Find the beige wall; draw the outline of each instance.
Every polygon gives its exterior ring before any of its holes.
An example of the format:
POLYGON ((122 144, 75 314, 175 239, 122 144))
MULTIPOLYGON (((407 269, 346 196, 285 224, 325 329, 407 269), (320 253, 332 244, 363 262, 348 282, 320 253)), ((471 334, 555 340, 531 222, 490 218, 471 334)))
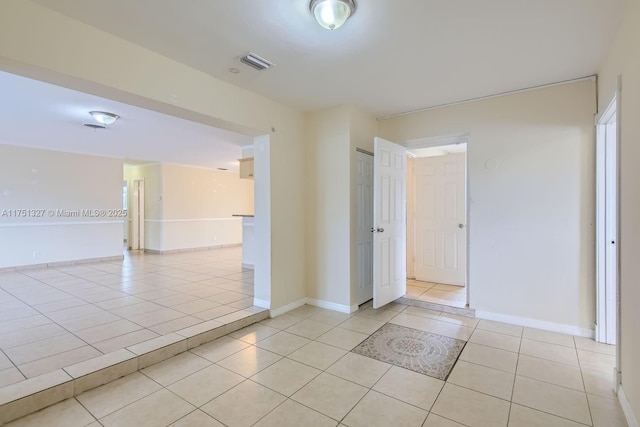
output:
POLYGON ((256 265, 257 287, 271 285, 271 308, 278 308, 304 297, 305 233, 304 220, 305 178, 303 114, 286 106, 219 80, 148 50, 32 3, 19 0, 7 0, 0 3, 0 69, 150 109, 254 136, 270 134, 269 149, 255 151, 257 168, 267 162, 271 167, 261 169, 270 176, 262 178, 270 184, 270 192, 256 192, 256 214, 262 206, 268 209, 269 225, 256 218, 256 232, 267 247, 259 262, 266 260, 269 268, 256 265), (170 101, 173 94, 178 98, 177 102, 170 101))
POLYGON ((241 218, 231 216, 235 214, 254 214, 253 181, 239 178, 238 174, 207 169, 167 164, 151 164, 125 167, 125 176, 130 186, 130 206, 133 202, 133 180, 142 178, 145 182, 145 248, 161 252, 188 249, 239 244, 242 242, 242 229, 241 218))
POLYGON ((348 184, 350 179, 350 128, 349 107, 342 106, 309 114, 307 118, 307 173, 309 185, 307 195, 307 241, 309 242, 307 256, 307 292, 309 298, 346 306, 351 306, 350 277, 350 213, 348 208, 350 204, 350 188, 348 184))
POLYGON ((338 304, 334 308, 344 310, 356 308, 358 275, 357 262, 357 228, 356 224, 357 166, 356 147, 373 152, 373 141, 377 131, 377 123, 374 117, 359 109, 349 105, 345 105, 308 114, 307 119, 307 158, 309 186, 307 201, 308 235, 307 268, 308 296, 312 299, 332 304, 338 304))
POLYGON ((162 164, 162 170, 164 219, 187 219, 228 218, 235 214, 254 214, 253 192, 254 180, 240 179, 238 173, 234 173, 198 168, 166 164, 162 164))
POLYGON ((640 266, 638 259, 640 248, 640 194, 638 190, 640 181, 640 169, 637 164, 640 154, 640 65, 639 45, 640 37, 640 3, 636 0, 629 0, 625 11, 623 20, 608 57, 601 68, 599 75, 599 112, 604 111, 616 90, 618 75, 622 76, 621 116, 620 151, 621 156, 620 173, 620 237, 621 327, 622 338, 620 343, 622 386, 636 422, 640 421, 640 367, 638 363, 640 359, 640 311, 637 307, 640 302, 640 266))
POLYGON ((119 217, 101 216, 95 217, 83 215, 63 218, 54 212, 58 209, 72 211, 80 209, 105 210, 122 209, 122 161, 118 159, 84 155, 4 145, 0 145, 0 158, 3 162, 0 171, 0 268, 118 256, 122 256, 123 247, 122 242, 124 219, 119 217), (9 211, 17 209, 32 209, 31 216, 17 217, 9 211))
POLYGON ((486 315, 511 316, 550 323, 549 327, 560 327, 567 332, 588 333, 593 327, 595 318, 594 261, 594 142, 593 115, 595 111, 595 85, 591 80, 398 117, 380 122, 381 136, 395 142, 431 137, 469 133, 468 160, 470 203, 469 242, 470 248, 469 263, 470 268, 469 287, 471 307, 486 315), (494 160, 500 165, 494 169, 489 167, 494 160))
POLYGON ((172 250, 238 244, 242 243, 242 220, 238 217, 232 217, 233 214, 254 214, 253 180, 240 179, 237 173, 233 173, 174 165, 164 164, 162 168, 162 198, 163 214, 162 220, 163 251, 172 250))

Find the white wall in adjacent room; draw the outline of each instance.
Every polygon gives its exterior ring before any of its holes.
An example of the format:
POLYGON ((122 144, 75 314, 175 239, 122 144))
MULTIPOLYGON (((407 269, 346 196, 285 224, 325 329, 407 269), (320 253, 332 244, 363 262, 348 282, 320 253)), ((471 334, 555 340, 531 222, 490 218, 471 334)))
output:
POLYGON ((122 161, 118 159, 4 145, 0 145, 0 159, 2 163, 0 170, 0 268, 120 256, 123 250, 122 239, 124 218, 105 216, 94 217, 83 214, 68 216, 55 212, 62 209, 71 212, 84 209, 105 211, 122 208, 122 161), (26 214, 11 212, 21 209, 32 210, 26 214))
POLYGON ((242 244, 242 221, 240 217, 233 217, 234 214, 254 214, 254 180, 240 179, 237 173, 174 165, 162 164, 162 204, 163 208, 162 227, 163 251, 238 244, 242 244))

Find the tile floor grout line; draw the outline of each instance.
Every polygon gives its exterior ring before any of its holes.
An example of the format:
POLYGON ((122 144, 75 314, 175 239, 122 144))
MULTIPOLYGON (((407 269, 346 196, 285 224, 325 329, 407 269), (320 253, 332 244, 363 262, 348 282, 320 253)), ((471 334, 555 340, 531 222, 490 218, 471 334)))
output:
MULTIPOLYGON (((578 361, 578 366, 580 370, 580 374, 582 381, 584 389, 585 397, 587 403, 587 407, 589 411, 589 414, 592 427, 594 424, 593 415, 592 413, 591 404, 589 400, 587 392, 585 383, 584 382, 584 376, 582 370, 582 364, 581 364, 579 355, 577 347, 575 349, 577 361, 578 361)), ((575 345, 575 336, 573 339, 575 345)))
MULTIPOLYGON (((520 363, 520 352, 522 345, 522 337, 520 337, 518 348, 518 356, 516 359, 516 365, 514 371, 513 383, 511 389, 510 397, 509 402, 509 409, 507 419, 507 426, 510 421, 511 413, 513 406, 513 399, 514 395, 517 376, 519 361, 520 363)), ((523 327, 522 333, 525 331, 523 327)))
POLYGON ((592 424, 585 424, 582 422, 560 415, 553 413, 521 403, 517 402, 511 402, 512 406, 514 404, 520 406, 530 409, 534 411, 543 413, 548 415, 575 423, 582 426, 592 427, 594 425, 592 424))
MULTIPOLYGON (((22 375, 24 379, 18 382, 24 381, 24 380, 28 379, 26 375, 24 373, 19 367, 20 366, 16 365, 14 361, 5 353, 3 349, 0 349, 0 353, 4 355, 18 372, 22 375)), ((9 368, 11 367, 7 368, 5 369, 11 369, 9 368)), ((16 383, 11 383, 14 384, 16 383)), ((10 385, 12 384, 7 384, 10 385)))
MULTIPOLYGON (((94 422, 97 422, 101 425, 103 424, 101 423, 100 423, 98 418, 80 401, 76 398, 78 397, 76 396, 66 400, 73 400, 77 402, 81 407, 85 409, 90 416, 94 419, 94 422)), ((92 423, 89 424, 92 424, 93 422, 92 423)))
MULTIPOLYGON (((85 343, 87 345, 104 355, 105 353, 94 347, 83 339, 79 337, 71 331, 64 326, 55 321, 42 312, 41 315, 49 320, 54 324, 65 330, 66 332, 85 343)), ((23 365, 36 362, 47 358, 55 356, 72 351, 76 350, 81 347, 77 347, 72 349, 63 350, 57 353, 51 354, 47 356, 24 363, 23 365)), ((39 340, 37 341, 12 347, 10 348, 15 348, 24 345, 30 345, 44 340, 39 340)), ((22 374, 28 379, 30 378, 23 374, 22 374)), ((58 336, 50 338, 56 338, 60 336, 58 336)), ((42 373, 46 374, 47 372, 42 373)), ((82 317, 78 319, 82 319, 82 317)))

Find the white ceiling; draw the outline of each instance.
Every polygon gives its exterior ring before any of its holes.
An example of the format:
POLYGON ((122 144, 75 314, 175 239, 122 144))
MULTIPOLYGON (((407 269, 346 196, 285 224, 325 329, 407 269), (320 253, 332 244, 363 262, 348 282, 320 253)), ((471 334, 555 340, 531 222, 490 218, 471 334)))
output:
POLYGON ((250 137, 87 94, 53 85, 6 73, 0 71, 0 84, 3 100, 0 104, 0 143, 122 158, 131 163, 163 162, 203 167, 214 169, 221 168, 238 171, 238 158, 242 157, 241 146, 251 145, 254 141, 250 137), (93 130, 83 126, 84 123, 96 123, 88 113, 94 110, 112 112, 122 117, 107 130, 93 130))
POLYGON ((332 32, 319 28, 308 10, 308 0, 33 0, 38 3, 191 66, 219 78, 295 107, 310 110, 347 103, 357 105, 381 116, 591 75, 596 72, 612 40, 623 11, 624 0, 359 0, 357 13, 341 28, 332 32), (266 72, 258 72, 238 62, 237 58, 250 50, 277 64, 266 72), (230 67, 241 68, 241 74, 228 73, 230 67))
MULTIPOLYGON (((612 40, 626 0, 358 0, 358 11, 341 29, 331 32, 318 27, 308 9, 309 0, 40 0, 33 1, 237 85, 306 111, 348 103, 359 106, 378 116, 393 114, 595 74, 612 40), (271 70, 259 72, 239 63, 238 57, 250 50, 277 64, 271 70), (241 70, 240 74, 229 73, 230 66, 241 70)), ((4 102, 0 102, 0 143, 116 157, 139 162, 165 162, 237 171, 240 147, 252 144, 252 138, 215 128, 52 85, 0 72, 0 85, 4 102), (123 117, 107 131, 93 131, 81 125, 92 121, 89 110, 107 110, 123 117)))

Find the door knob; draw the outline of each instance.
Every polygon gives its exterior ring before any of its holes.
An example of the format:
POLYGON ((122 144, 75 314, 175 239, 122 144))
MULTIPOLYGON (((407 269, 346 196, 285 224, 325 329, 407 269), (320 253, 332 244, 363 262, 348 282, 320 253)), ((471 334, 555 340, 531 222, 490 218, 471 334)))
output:
POLYGON ((384 228, 379 228, 371 227, 371 232, 375 233, 378 232, 384 232, 384 228))
POLYGON ((384 232, 384 228, 379 228, 378 227, 377 232, 381 233, 384 232))
POLYGON ((458 227, 461 229, 465 228, 465 225, 463 224, 458 224, 458 227))

